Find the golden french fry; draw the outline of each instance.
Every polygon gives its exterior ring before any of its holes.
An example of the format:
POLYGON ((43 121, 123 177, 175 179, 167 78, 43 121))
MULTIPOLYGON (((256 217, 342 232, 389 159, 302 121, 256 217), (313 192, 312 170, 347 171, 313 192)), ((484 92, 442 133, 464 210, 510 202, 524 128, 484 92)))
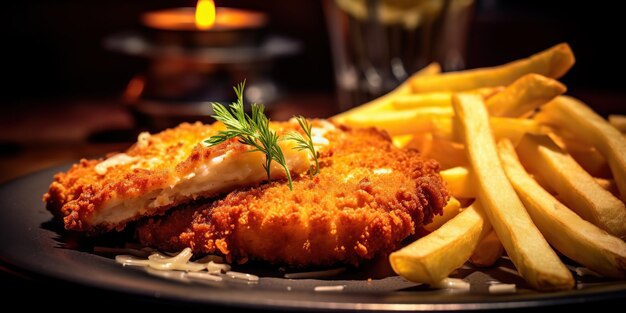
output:
POLYGON ((422 133, 417 133, 413 135, 411 140, 404 146, 404 148, 417 150, 421 153, 423 157, 427 157, 427 153, 428 154, 432 146, 433 140, 433 135, 427 132, 422 133))
MULTIPOLYGON (((401 95, 396 97, 393 102, 393 107, 399 110, 403 110, 421 107, 447 107, 451 106, 451 102, 452 92, 430 92, 428 93, 424 93, 401 95)), ((473 92, 479 94, 486 99, 491 97, 505 89, 504 87, 500 86, 496 87, 490 87, 480 88, 469 92, 473 92)))
POLYGON ((481 267, 489 267, 494 265, 500 258, 504 252, 504 248, 497 235, 495 231, 491 230, 478 244, 472 255, 470 256, 469 260, 474 266, 481 267))
POLYGON ((519 117, 534 110, 544 104, 565 92, 567 87, 557 81, 535 73, 531 73, 523 76, 515 81, 503 91, 491 97, 486 101, 487 108, 491 116, 514 117, 519 117))
POLYGON ((536 117, 538 121, 549 123, 554 123, 572 133, 586 142, 594 146, 607 160, 612 173, 620 192, 620 197, 622 201, 626 202, 626 140, 621 133, 604 119, 580 101, 571 97, 565 96, 560 96, 555 99, 543 107, 542 111, 536 117))
POLYGON ((604 189, 608 191, 612 194, 617 197, 619 196, 619 192, 617 188, 617 186, 614 180, 612 179, 594 177, 594 180, 604 189))
POLYGON ((474 198, 478 195, 473 181, 470 175, 471 174, 468 168, 463 166, 458 166, 456 167, 450 168, 440 171, 440 174, 443 180, 446 182, 448 190, 453 197, 462 198, 474 198))
POLYGON ((396 97, 393 102, 393 106, 395 109, 402 110, 411 109, 421 107, 451 107, 451 98, 452 94, 449 92, 432 92, 428 93, 410 94, 396 97))
POLYGON ((431 232, 435 231, 448 221, 453 218, 459 213, 461 208, 460 203, 456 198, 452 197, 451 198, 443 209, 443 215, 434 215, 432 222, 423 226, 423 228, 431 232))
POLYGON ((483 206, 488 217, 509 256, 519 272, 532 287, 541 290, 560 290, 571 289, 574 285, 574 280, 571 274, 541 234, 534 224, 505 174, 496 149, 496 145, 489 124, 489 117, 484 103, 481 97, 475 95, 462 93, 453 96, 453 107, 455 111, 455 122, 465 143, 467 153, 478 190, 478 198, 483 206))
POLYGON ((510 141, 503 140, 498 143, 500 158, 508 177, 533 220, 544 236, 555 248, 568 257, 597 272, 610 277, 626 278, 626 243, 618 238, 610 235, 601 229, 586 221, 566 207, 546 191, 527 173, 517 157, 515 150, 510 141))
POLYGON ((412 135, 400 135, 392 137, 392 141, 395 146, 399 148, 402 148, 406 146, 412 140, 414 136, 412 135))
POLYGON ((464 149, 464 145, 456 142, 434 138, 431 133, 426 132, 424 133, 418 133, 414 135, 409 143, 404 146, 405 148, 418 150, 424 158, 431 158, 437 160, 440 165, 440 168, 443 170, 457 166, 467 166, 467 160, 464 149))
POLYGON ((560 131, 558 135, 555 131, 547 132, 551 139, 562 149, 568 152, 584 170, 595 177, 611 177, 611 172, 609 166, 606 160, 595 147, 592 146, 561 135, 564 132, 560 131))
POLYGON ((609 115, 608 118, 609 123, 616 128, 622 133, 626 133, 626 115, 609 115))
POLYGON ((401 276, 409 280, 420 283, 435 284, 447 277, 450 273, 464 264, 473 252, 480 239, 486 235, 491 228, 490 224, 483 212, 480 205, 477 201, 436 230, 401 249, 390 254, 389 261, 394 271, 401 276))
MULTIPOLYGON (((490 117, 490 126, 496 139, 508 138, 515 142, 519 141, 523 135, 527 133, 538 134, 542 134, 547 133, 548 129, 535 121, 530 119, 511 118, 499 117, 490 117)), ((431 131, 434 137, 449 140, 454 140, 454 129, 452 117, 446 117, 444 118, 436 118, 431 121, 431 131)))
POLYGON ((540 176, 542 181, 549 185, 566 205, 586 220, 614 235, 621 238, 626 238, 626 206, 621 201, 599 185, 592 176, 588 173, 569 155, 561 149, 547 135, 525 135, 519 143, 517 149, 520 158, 525 166, 536 176, 540 176))
POLYGON ((508 63, 500 66, 488 68, 483 68, 457 72, 451 72, 429 77, 418 77, 410 82, 414 92, 453 91, 463 91, 485 87, 492 87, 512 84, 517 79, 529 73, 535 73, 552 78, 559 78, 565 74, 575 62, 574 56, 568 44, 562 43, 527 58, 508 63))
POLYGON ((382 111, 391 109, 393 100, 399 96, 412 93, 411 92, 410 82, 422 76, 428 76, 435 75, 441 72, 441 66, 435 62, 430 64, 414 74, 398 87, 387 94, 354 108, 334 116, 332 119, 339 122, 343 122, 346 117, 356 115, 368 115, 367 113, 382 111))
POLYGON ((425 107, 401 111, 384 111, 372 113, 357 114, 346 116, 343 121, 347 125, 355 127, 375 127, 386 130, 392 136, 409 134, 430 131, 431 127, 431 118, 450 117, 453 113, 451 107, 425 107))

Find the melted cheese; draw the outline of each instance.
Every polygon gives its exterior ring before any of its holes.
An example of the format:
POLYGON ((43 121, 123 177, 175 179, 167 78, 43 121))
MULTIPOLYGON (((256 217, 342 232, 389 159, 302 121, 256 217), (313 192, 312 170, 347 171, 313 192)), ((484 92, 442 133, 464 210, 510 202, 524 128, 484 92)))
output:
POLYGON ((137 161, 140 158, 136 157, 132 157, 124 153, 121 153, 114 155, 96 165, 94 169, 97 174, 101 175, 105 175, 110 167, 114 167, 119 165, 123 165, 137 161))

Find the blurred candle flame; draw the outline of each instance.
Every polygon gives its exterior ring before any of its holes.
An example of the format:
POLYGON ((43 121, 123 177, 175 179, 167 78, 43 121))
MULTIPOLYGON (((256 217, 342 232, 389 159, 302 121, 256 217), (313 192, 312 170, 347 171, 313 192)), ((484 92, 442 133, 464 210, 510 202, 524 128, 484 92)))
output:
POLYGON ((216 16, 216 12, 215 5, 213 0, 198 0, 195 13, 195 23, 198 29, 209 29, 215 24, 216 16))

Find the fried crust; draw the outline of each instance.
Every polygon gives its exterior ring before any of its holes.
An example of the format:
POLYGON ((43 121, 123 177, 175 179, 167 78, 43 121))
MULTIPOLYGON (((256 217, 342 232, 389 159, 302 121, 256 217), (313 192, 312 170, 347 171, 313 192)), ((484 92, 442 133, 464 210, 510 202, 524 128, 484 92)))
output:
POLYGON ((142 244, 166 251, 178 251, 190 246, 195 254, 224 254, 230 262, 245 263, 249 258, 293 266, 328 265, 338 263, 357 264, 380 253, 388 253, 396 249, 402 240, 415 232, 420 225, 430 222, 434 214, 440 214, 449 197, 443 181, 438 174, 439 164, 432 160, 423 160, 416 150, 402 150, 394 147, 386 133, 371 129, 350 130, 345 128, 343 132, 333 134, 330 139, 331 147, 321 155, 321 172, 313 178, 304 176, 294 180, 292 192, 285 183, 277 182, 231 192, 222 199, 211 203, 174 209, 165 216, 148 219, 136 231, 142 244))
MULTIPOLYGON (((124 228, 127 222, 146 216, 161 214, 170 208, 199 198, 215 196, 217 192, 198 193, 187 195, 178 195, 170 202, 149 207, 133 207, 133 200, 140 198, 156 198, 161 190, 165 190, 179 182, 195 170, 215 157, 222 155, 227 151, 233 155, 247 152, 249 148, 240 143, 235 138, 210 148, 202 144, 203 140, 217 133, 224 126, 220 124, 208 125, 197 122, 193 124, 184 123, 175 128, 153 135, 145 134, 140 135, 137 143, 123 153, 134 160, 125 164, 120 164, 107 168, 104 174, 98 173, 96 169, 106 158, 91 160, 84 159, 74 165, 66 172, 56 174, 49 190, 43 197, 49 211, 58 217, 63 218, 66 229, 98 233, 115 229, 120 230, 124 228), (94 216, 106 207, 128 201, 128 210, 137 210, 137 213, 121 221, 110 222, 105 218, 100 222, 94 221, 94 216)), ((292 123, 278 123, 280 133, 295 129, 292 123)), ((228 186, 230 190, 217 190, 226 193, 236 187, 252 185, 261 183, 257 181, 228 186)), ((108 157, 117 154, 112 152, 108 157)))

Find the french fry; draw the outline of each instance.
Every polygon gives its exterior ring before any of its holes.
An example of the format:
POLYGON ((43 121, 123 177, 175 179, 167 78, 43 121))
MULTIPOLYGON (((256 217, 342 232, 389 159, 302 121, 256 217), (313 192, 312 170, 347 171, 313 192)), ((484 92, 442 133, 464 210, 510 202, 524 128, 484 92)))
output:
POLYGON ((361 114, 349 115, 344 118, 343 122, 348 125, 355 127, 377 127, 386 130, 391 136, 410 134, 429 131, 432 128, 430 120, 434 118, 449 117, 453 114, 451 107, 425 107, 401 111, 383 111, 372 114, 361 114))
POLYGON ((561 148, 569 153, 581 166, 583 168, 590 174, 595 177, 611 177, 611 172, 609 166, 605 158, 600 154, 596 148, 585 143, 582 143, 573 139, 561 136, 562 131, 558 134, 555 132, 548 132, 548 134, 553 141, 561 148))
MULTIPOLYGON (((511 118, 499 117, 490 117, 490 126, 496 139, 508 138, 515 142, 519 141, 523 135, 527 133, 538 134, 546 133, 548 130, 535 121, 530 119, 511 118)), ((435 137, 448 140, 454 140, 453 120, 450 116, 443 118, 436 118, 431 121, 431 131, 435 137)))
POLYGON ((429 93, 410 94, 396 97, 392 103, 393 108, 400 110, 412 109, 420 107, 451 107, 451 98, 452 94, 449 92, 431 92, 429 93))
POLYGON ((472 255, 470 256, 469 260, 474 266, 481 267, 489 267, 494 265, 500 258, 504 252, 504 248, 497 235, 495 231, 491 230, 478 244, 472 255))
POLYGON ((626 278, 626 243, 584 220, 561 203, 541 187, 525 170, 516 155, 515 149, 510 141, 503 140, 498 143, 499 154, 506 173, 508 177, 533 220, 544 236, 555 248, 568 257, 593 270, 608 277, 626 278))
POLYGON ((622 133, 626 133, 626 115, 609 115, 608 118, 609 123, 617 129, 622 133))
POLYGON ((617 197, 619 196, 619 191, 617 190, 617 186, 614 180, 612 179, 594 177, 594 180, 604 189, 608 191, 612 194, 617 197))
POLYGON ((495 142, 489 126, 489 117, 482 98, 471 94, 456 94, 453 98, 453 106, 455 113, 455 122, 465 143, 467 156, 470 162, 478 189, 478 198, 483 206, 488 217, 509 256, 519 272, 530 285, 539 290, 562 290, 571 289, 574 285, 574 280, 571 274, 541 234, 534 224, 505 174, 498 156, 495 142))
POLYGON ((579 100, 566 96, 560 96, 544 106, 541 112, 537 115, 537 120, 549 123, 554 123, 581 138, 586 142, 594 146, 606 158, 620 193, 620 199, 626 203, 626 138, 613 126, 579 100))
MULTIPOLYGON (((450 107, 452 94, 451 92, 432 92, 428 93, 421 93, 396 96, 393 102, 393 106, 395 109, 402 110, 411 109, 421 107, 450 107)), ((501 86, 496 87, 490 87, 480 88, 469 92, 474 92, 481 95, 483 98, 487 99, 504 90, 505 88, 501 86)))
POLYGON ((395 146, 399 148, 403 148, 404 147, 413 139, 413 135, 398 135, 400 136, 396 136, 392 137, 392 141, 395 146))
POLYGON ((458 166, 467 166, 467 160, 464 149, 464 145, 456 142, 434 138, 431 133, 425 132, 427 133, 419 133, 414 135, 409 143, 404 146, 405 148, 418 150, 424 158, 431 158, 437 160, 442 170, 458 166))
POLYGON ((571 209, 586 220, 614 235, 621 238, 626 238, 626 206, 621 201, 599 185, 592 176, 588 173, 569 155, 557 146, 547 135, 525 135, 519 143, 517 149, 520 158, 525 166, 536 176, 540 176, 542 181, 549 185, 552 189, 556 191, 560 199, 571 209))
POLYGON ((428 76, 435 75, 441 72, 441 68, 439 64, 435 62, 430 64, 414 74, 398 87, 387 94, 371 101, 349 110, 334 116, 333 119, 339 122, 343 122, 347 116, 362 115, 367 115, 376 112, 388 110, 392 108, 392 104, 395 98, 399 96, 411 93, 411 89, 410 82, 422 76, 428 76))
POLYGON ((435 231, 448 221, 456 216, 460 211, 461 206, 459 201, 456 198, 452 197, 451 198, 443 209, 443 215, 434 215, 432 222, 423 226, 423 228, 431 232, 435 231))
POLYGON ((390 254, 389 259, 391 266, 396 273, 409 280, 420 283, 435 284, 447 277, 451 272, 460 267, 468 260, 481 238, 485 236, 491 228, 490 224, 477 201, 436 230, 401 249, 390 254))
POLYGON ((476 198, 477 194, 476 188, 474 183, 470 175, 471 174, 468 168, 463 166, 456 166, 458 167, 449 168, 440 172, 442 179, 446 182, 448 190, 453 197, 460 198, 476 198))
POLYGON ((565 92, 567 87, 557 81, 538 74, 531 73, 523 76, 515 81, 503 91, 491 97, 486 101, 487 109, 492 116, 513 117, 519 117, 534 110, 544 104, 565 92))
POLYGON ((519 78, 530 73, 535 73, 552 78, 559 78, 565 74, 575 62, 574 56, 568 44, 562 43, 527 58, 518 60, 507 64, 495 67, 445 73, 440 75, 425 77, 418 77, 410 81, 414 92, 455 91, 465 91, 485 87, 492 87, 505 85, 509 85, 519 78))

